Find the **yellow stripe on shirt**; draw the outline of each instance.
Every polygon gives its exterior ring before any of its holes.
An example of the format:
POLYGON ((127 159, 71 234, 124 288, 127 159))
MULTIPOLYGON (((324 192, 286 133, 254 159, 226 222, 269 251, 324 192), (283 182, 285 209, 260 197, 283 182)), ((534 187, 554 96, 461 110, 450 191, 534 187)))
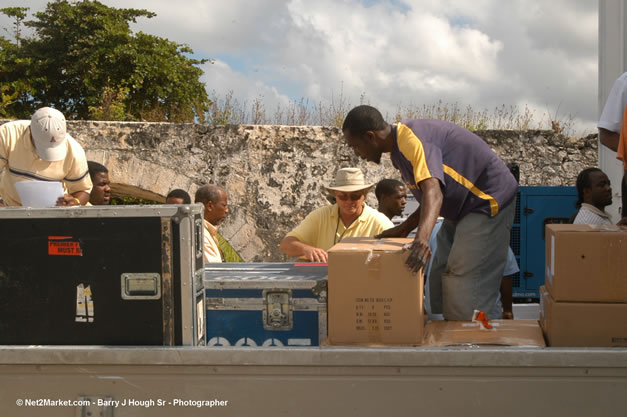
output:
MULTIPOLYGON (((398 123, 397 128, 397 141, 400 152, 409 160, 412 165, 415 184, 416 185, 426 179, 433 178, 428 167, 423 146, 421 141, 409 127, 401 123, 398 123)), ((414 184, 409 184, 411 188, 414 184)))
POLYGON ((495 216, 499 210, 498 202, 490 195, 485 193, 478 188, 469 180, 460 174, 449 166, 443 164, 444 172, 471 192, 478 197, 489 202, 491 210, 491 217, 495 216))

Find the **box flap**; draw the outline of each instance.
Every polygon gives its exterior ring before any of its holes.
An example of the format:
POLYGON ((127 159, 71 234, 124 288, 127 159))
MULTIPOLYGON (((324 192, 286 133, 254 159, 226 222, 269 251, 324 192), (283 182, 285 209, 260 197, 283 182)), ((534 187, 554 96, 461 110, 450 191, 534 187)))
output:
POLYGON ((490 320, 493 329, 480 329, 479 323, 467 321, 448 321, 438 320, 428 322, 425 326, 424 346, 442 347, 447 346, 506 346, 529 347, 545 347, 544 337, 538 322, 534 320, 490 320))
POLYGON ((621 227, 614 225, 602 225, 580 224, 547 224, 546 226, 547 230, 550 230, 554 232, 558 232, 562 233, 567 232, 627 232, 627 228, 621 227))

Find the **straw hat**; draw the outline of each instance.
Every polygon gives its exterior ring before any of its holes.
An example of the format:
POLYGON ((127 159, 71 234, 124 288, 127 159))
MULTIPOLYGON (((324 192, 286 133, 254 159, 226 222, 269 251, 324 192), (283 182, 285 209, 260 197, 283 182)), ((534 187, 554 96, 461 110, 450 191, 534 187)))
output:
POLYGON ((337 171, 334 182, 325 187, 330 192, 336 191, 343 192, 353 192, 363 190, 370 190, 375 185, 374 183, 366 184, 364 178, 362 171, 358 168, 342 168, 337 171))

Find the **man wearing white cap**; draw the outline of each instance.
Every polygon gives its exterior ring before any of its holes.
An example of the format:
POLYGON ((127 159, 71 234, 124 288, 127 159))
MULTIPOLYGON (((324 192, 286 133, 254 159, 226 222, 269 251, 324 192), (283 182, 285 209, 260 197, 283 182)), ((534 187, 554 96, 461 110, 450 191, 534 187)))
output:
POLYGON ((341 168, 337 173, 334 182, 325 188, 336 197, 336 204, 319 208, 310 213, 297 227, 287 234, 280 244, 281 250, 289 256, 296 257, 303 257, 313 262, 328 262, 327 250, 346 237, 372 237, 395 225, 383 214, 371 208, 365 204, 366 195, 375 184, 366 184, 360 168, 341 168))
POLYGON ((67 206, 84 205, 88 202, 92 184, 90 179, 84 149, 66 131, 66 122, 62 112, 48 107, 43 107, 35 112, 30 121, 22 120, 7 123, 0 126, 0 173, 4 172, 0 184, 0 195, 7 206, 21 206, 21 200, 15 188, 15 182, 32 180, 45 181, 62 181, 65 195, 57 200, 57 206, 67 206))

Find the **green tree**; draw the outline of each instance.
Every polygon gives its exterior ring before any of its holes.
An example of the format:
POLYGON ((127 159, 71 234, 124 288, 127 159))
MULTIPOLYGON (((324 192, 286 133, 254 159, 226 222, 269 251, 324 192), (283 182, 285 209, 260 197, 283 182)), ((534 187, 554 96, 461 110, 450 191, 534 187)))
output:
MULTIPOLYGON (((6 79, 0 80, 0 93, 4 86, 20 81, 27 86, 27 94, 23 94, 5 108, 5 112, 14 117, 28 117, 35 109, 44 105, 53 105, 71 119, 138 120, 183 122, 202 121, 210 103, 204 84, 200 80, 203 71, 198 67, 207 61, 188 57, 194 52, 187 46, 141 32, 134 34, 129 26, 140 18, 153 18, 155 14, 145 9, 116 9, 92 0, 74 1, 58 0, 47 4, 44 12, 37 12, 33 20, 22 22, 25 26, 33 29, 33 37, 21 38, 11 53, 0 53, 0 68, 6 69, 6 79)), ((0 11, 7 14, 6 9, 0 11)))
MULTIPOLYGON (((15 19, 13 26, 13 36, 15 40, 18 47, 20 43, 23 22, 27 15, 29 8, 25 7, 8 7, 0 9, 0 12, 10 17, 15 19)), ((5 32, 10 32, 5 28, 5 32)))
MULTIPOLYGON (((26 16, 27 8, 14 7, 0 9, 0 13, 4 14, 15 19, 12 36, 15 40, 14 44, 0 35, 0 117, 7 118, 11 118, 16 114, 20 114, 24 112, 22 100, 27 99, 32 91, 30 82, 21 75, 23 61, 18 55, 19 47, 21 39, 21 32, 23 20, 26 16)), ((6 28, 5 32, 10 33, 6 28)))

